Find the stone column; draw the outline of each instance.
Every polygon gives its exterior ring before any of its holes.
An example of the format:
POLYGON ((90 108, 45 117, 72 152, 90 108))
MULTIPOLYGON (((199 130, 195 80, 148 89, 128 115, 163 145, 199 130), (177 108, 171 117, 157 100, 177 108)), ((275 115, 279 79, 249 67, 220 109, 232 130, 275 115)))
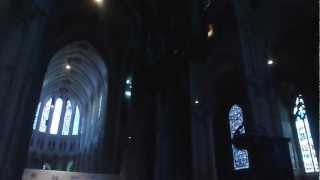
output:
POLYGON ((281 120, 276 108, 275 93, 271 78, 272 74, 271 67, 266 62, 272 57, 270 43, 272 37, 272 15, 265 10, 272 5, 276 6, 278 4, 274 1, 253 1, 249 0, 239 1, 234 1, 235 14, 237 18, 242 52, 242 62, 247 83, 248 99, 249 110, 248 113, 248 129, 247 134, 251 134, 248 143, 249 156, 252 161, 251 167, 252 178, 261 180, 268 179, 281 179, 285 178, 290 179, 290 167, 287 162, 289 154, 285 153, 287 151, 288 145, 285 139, 278 138, 281 136, 281 120))
MULTIPOLYGON (((194 180, 210 179, 217 180, 217 172, 216 168, 214 142, 212 119, 212 112, 203 112, 202 108, 203 104, 193 104, 194 107, 192 119, 192 138, 193 162, 194 176, 194 180)), ((201 103, 206 103, 202 101, 201 103)))
POLYGON ((128 117, 128 135, 130 139, 126 136, 127 146, 125 157, 124 179, 129 180, 148 180, 152 179, 153 174, 154 142, 154 129, 153 102, 153 98, 150 92, 146 88, 147 85, 145 80, 146 76, 145 72, 140 71, 133 75, 134 83, 134 88, 133 93, 130 100, 131 110, 128 117))
POLYGON ((270 33, 266 33, 265 26, 261 20, 263 14, 259 13, 259 9, 254 6, 252 1, 246 0, 241 2, 235 0, 235 12, 238 22, 242 53, 243 56, 242 61, 248 88, 248 93, 250 108, 252 129, 253 133, 260 135, 273 136, 279 135, 279 125, 278 120, 275 119, 274 115, 273 102, 274 90, 272 86, 271 72, 270 68, 267 64, 268 59, 273 58, 269 44, 270 33))
POLYGON ((30 14, 18 12, 22 14, 13 14, 8 20, 8 27, 6 27, 6 37, 2 37, 6 43, 2 44, 0 52, 0 69, 2 89, 0 95, 2 100, 0 110, 0 117, 3 121, 0 132, 0 179, 20 180, 23 169, 28 164, 26 164, 29 142, 32 132, 32 124, 34 115, 34 111, 38 102, 35 101, 40 94, 37 96, 33 93, 38 89, 32 86, 36 84, 40 86, 40 84, 35 83, 35 79, 41 79, 42 75, 41 74, 36 77, 33 76, 35 71, 37 71, 36 67, 39 67, 39 61, 38 57, 41 53, 41 46, 45 24, 45 18, 35 13, 35 16, 30 16, 30 14))
POLYGON ((192 158, 193 176, 194 180, 201 180, 206 179, 217 180, 217 173, 215 151, 216 146, 221 146, 215 143, 214 134, 214 127, 213 122, 214 122, 215 98, 215 94, 213 87, 216 87, 216 85, 212 83, 212 79, 208 79, 207 77, 214 76, 213 74, 207 72, 207 68, 208 69, 214 68, 206 63, 193 63, 190 67, 190 78, 191 100, 192 123, 191 127, 192 135, 192 158))
POLYGON ((192 141, 191 126, 190 95, 189 69, 188 62, 185 58, 183 51, 168 56, 164 58, 168 61, 166 61, 164 66, 160 70, 157 75, 159 79, 157 83, 159 89, 157 102, 158 106, 156 117, 156 139, 155 170, 154 179, 159 180, 189 180, 193 179, 192 158, 192 147, 191 143, 192 141))

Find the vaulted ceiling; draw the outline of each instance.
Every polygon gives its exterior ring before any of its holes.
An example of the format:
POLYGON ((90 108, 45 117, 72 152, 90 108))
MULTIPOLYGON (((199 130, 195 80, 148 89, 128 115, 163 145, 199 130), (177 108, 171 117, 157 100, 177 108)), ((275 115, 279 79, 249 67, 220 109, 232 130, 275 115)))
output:
POLYGON ((68 97, 76 101, 84 108, 88 103, 92 102, 94 96, 100 95, 102 90, 107 88, 107 70, 105 65, 103 61, 96 51, 91 45, 86 42, 75 42, 75 43, 68 45, 55 54, 51 60, 49 64, 44 82, 41 96, 44 98, 53 94, 60 94, 64 96, 68 97))

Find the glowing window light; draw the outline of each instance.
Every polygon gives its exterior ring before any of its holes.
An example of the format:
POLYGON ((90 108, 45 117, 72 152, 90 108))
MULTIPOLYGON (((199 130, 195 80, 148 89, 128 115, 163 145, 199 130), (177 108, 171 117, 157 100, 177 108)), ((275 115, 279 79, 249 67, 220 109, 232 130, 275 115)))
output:
POLYGON ((99 118, 101 114, 102 102, 102 96, 100 96, 99 103, 98 116, 99 118))
POLYGON ((46 103, 43 109, 43 111, 40 123, 39 130, 41 132, 46 132, 47 125, 47 121, 48 121, 51 108, 52 98, 50 98, 46 103))
MULTIPOLYGON (((239 127, 243 125, 243 113, 241 108, 237 105, 233 105, 230 110, 229 113, 229 123, 230 129, 231 139, 233 139, 234 134, 239 127)), ((233 165, 235 170, 247 169, 250 167, 249 162, 248 150, 241 150, 232 145, 233 155, 233 165)), ((240 134, 245 134, 245 129, 243 126, 240 130, 240 134)))
POLYGON ((125 84, 126 84, 124 93, 125 97, 129 99, 130 97, 131 99, 132 93, 132 78, 130 77, 129 76, 126 80, 125 84))
POLYGON ((74 121, 72 135, 78 135, 79 128, 80 122, 80 113, 79 108, 77 105, 74 119, 74 121))
POLYGON ((34 120, 33 125, 33 130, 35 130, 37 125, 39 113, 40 113, 41 102, 39 102, 37 108, 34 120))
POLYGON ((132 97, 131 96, 131 92, 129 91, 125 91, 125 96, 128 98, 132 97))
POLYGON ((68 100, 66 106, 66 110, 64 118, 63 128, 62 131, 62 135, 69 135, 69 131, 71 122, 72 112, 72 106, 70 100, 68 100))
POLYGON ((50 130, 50 134, 57 134, 58 132, 61 116, 62 108, 63 104, 63 100, 60 98, 58 98, 55 103, 55 108, 53 114, 51 126, 50 130))
POLYGON ((295 123, 300 146, 301 152, 302 157, 305 170, 306 173, 319 172, 319 168, 318 161, 316 157, 316 155, 313 142, 311 135, 310 129, 307 116, 305 107, 302 95, 299 95, 296 99, 295 106, 293 111, 295 118, 295 123))

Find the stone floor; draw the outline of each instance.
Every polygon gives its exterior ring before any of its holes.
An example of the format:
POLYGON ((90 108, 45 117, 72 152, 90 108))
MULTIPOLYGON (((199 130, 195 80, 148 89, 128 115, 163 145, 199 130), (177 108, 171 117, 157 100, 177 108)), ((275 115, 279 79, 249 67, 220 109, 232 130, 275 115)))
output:
POLYGON ((118 180, 120 179, 119 176, 115 175, 98 174, 94 174, 77 172, 56 171, 50 170, 45 170, 29 169, 25 169, 24 172, 22 179, 23 180, 118 180))

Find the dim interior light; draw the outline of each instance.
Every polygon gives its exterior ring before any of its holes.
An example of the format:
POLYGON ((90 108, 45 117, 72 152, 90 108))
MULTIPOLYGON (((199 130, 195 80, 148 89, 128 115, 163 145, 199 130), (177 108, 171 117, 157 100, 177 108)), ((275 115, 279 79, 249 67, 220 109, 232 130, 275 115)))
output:
POLYGON ((127 97, 131 97, 131 92, 129 91, 125 91, 126 98, 127 97))
POLYGON ((71 68, 72 67, 68 64, 66 64, 65 67, 65 69, 70 70, 71 68))
POLYGON ((96 4, 101 5, 103 4, 103 0, 94 0, 96 4))
POLYGON ((273 65, 274 63, 275 62, 271 59, 270 58, 267 62, 268 65, 273 65))
POLYGON ((208 38, 211 38, 214 34, 214 28, 212 24, 209 24, 208 27, 208 35, 207 33, 208 38))

